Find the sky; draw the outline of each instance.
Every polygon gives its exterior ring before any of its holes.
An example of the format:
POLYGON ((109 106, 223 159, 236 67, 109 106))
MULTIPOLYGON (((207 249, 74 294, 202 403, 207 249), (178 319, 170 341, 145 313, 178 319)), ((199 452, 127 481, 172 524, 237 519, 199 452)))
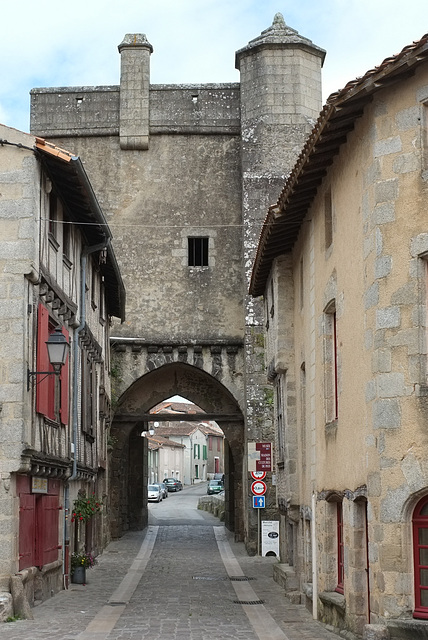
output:
POLYGON ((67 3, 50 0, 13 0, 2 4, 0 48, 0 123, 29 132, 29 91, 36 87, 119 85, 120 61, 117 47, 126 33, 145 33, 154 50, 151 59, 151 83, 168 84, 239 82, 239 74, 235 67, 235 53, 271 25, 275 14, 281 11, 287 24, 327 52, 323 70, 323 102, 334 92, 428 32, 428 0, 288 0, 121 0, 75 0, 67 3))

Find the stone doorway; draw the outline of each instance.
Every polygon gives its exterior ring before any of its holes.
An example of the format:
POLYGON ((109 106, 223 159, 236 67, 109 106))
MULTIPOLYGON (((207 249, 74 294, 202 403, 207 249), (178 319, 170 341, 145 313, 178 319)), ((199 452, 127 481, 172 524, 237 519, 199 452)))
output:
MULTIPOLYGON (((145 423, 154 418, 149 411, 161 402, 175 395, 180 395, 201 408, 205 413, 204 419, 216 421, 225 433, 225 474, 226 478, 225 513, 225 526, 235 533, 236 540, 244 540, 243 467, 244 437, 244 418, 238 401, 227 387, 214 377, 202 369, 182 362, 172 362, 161 366, 142 375, 120 394, 115 410, 111 431, 114 447, 111 454, 110 469, 110 511, 111 533, 113 538, 121 537, 125 531, 143 529, 147 524, 148 515, 146 494, 147 476, 147 440, 141 436, 145 423)), ((156 421, 169 420, 172 416, 156 413, 156 421)))

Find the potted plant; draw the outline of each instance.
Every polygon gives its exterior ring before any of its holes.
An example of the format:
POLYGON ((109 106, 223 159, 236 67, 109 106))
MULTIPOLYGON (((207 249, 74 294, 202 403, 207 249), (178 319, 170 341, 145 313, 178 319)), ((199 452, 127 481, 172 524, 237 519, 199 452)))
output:
POLYGON ((70 565, 71 581, 76 584, 86 584, 86 569, 94 567, 97 563, 96 558, 92 554, 84 552, 75 552, 71 554, 70 565))
POLYGON ((77 499, 74 502, 73 506, 71 522, 77 521, 78 522, 86 522, 91 518, 97 513, 101 511, 102 501, 93 494, 87 497, 85 494, 79 494, 77 499))

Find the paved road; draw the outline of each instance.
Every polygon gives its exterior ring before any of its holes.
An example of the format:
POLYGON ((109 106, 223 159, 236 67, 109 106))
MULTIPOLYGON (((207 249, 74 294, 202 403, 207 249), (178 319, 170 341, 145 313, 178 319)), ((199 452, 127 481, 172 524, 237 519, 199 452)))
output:
POLYGON ((149 505, 149 528, 142 532, 133 532, 111 543, 99 559, 99 564, 89 572, 87 586, 74 585, 34 609, 34 619, 0 625, 1 640, 300 640, 339 640, 337 636, 313 620, 303 606, 291 604, 285 599, 282 588, 272 580, 272 568, 275 558, 248 557, 242 544, 236 542, 213 515, 195 509, 198 498, 205 490, 203 486, 188 487, 158 504, 149 505))

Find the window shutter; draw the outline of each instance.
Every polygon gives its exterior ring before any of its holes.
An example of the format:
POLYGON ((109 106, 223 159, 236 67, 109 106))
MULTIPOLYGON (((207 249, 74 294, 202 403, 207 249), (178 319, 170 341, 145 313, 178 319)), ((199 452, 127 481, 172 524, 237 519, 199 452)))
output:
MULTIPOLYGON (((60 420, 63 425, 67 425, 69 418, 69 355, 68 355, 65 363, 61 370, 60 377, 61 392, 60 399, 60 420)), ((69 333, 63 326, 62 331, 63 335, 64 335, 69 343, 69 333)))
MULTIPOLYGON (((46 344, 49 336, 49 314, 47 309, 40 303, 38 309, 37 342, 37 346, 36 371, 50 371, 50 366, 46 344)), ((49 402, 50 383, 49 378, 52 376, 34 376, 34 383, 36 390, 36 411, 48 417, 55 417, 50 415, 50 408, 53 404, 49 402)))
POLYGON ((35 538, 34 534, 35 528, 35 496, 31 494, 20 494, 19 499, 20 503, 19 510, 19 571, 35 565, 35 538))

